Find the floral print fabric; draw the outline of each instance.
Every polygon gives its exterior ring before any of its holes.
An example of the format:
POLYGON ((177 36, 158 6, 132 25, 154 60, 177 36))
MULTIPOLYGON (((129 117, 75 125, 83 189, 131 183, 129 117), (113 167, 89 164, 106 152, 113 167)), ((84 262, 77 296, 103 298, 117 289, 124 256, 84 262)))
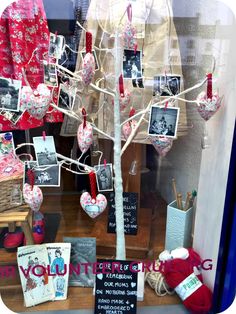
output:
MULTIPOLYGON (((36 89, 39 83, 43 83, 43 66, 42 61, 47 56, 49 41, 49 32, 46 17, 43 6, 42 0, 18 0, 9 5, 1 16, 0 23, 0 76, 13 79, 22 80, 23 86, 27 85, 23 76, 22 71, 24 69, 29 83, 32 89, 36 89)), ((19 129, 26 129, 38 127, 43 125, 44 121, 51 122, 58 122, 62 121, 62 114, 54 109, 44 117, 46 118, 39 120, 32 117, 26 111, 16 125, 12 124, 9 120, 0 115, 0 131, 19 129)))

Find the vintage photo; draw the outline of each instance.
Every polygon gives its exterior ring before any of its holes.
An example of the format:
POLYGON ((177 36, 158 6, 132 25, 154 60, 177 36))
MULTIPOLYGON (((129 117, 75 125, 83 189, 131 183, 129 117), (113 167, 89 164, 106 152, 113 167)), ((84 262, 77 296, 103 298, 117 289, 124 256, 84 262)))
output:
POLYGON ((44 71, 44 83, 49 86, 53 87, 57 87, 58 85, 57 73, 56 66, 54 63, 48 63, 44 61, 43 63, 44 71))
POLYGON ((172 138, 176 138, 177 134, 177 130, 179 117, 179 108, 167 108, 159 106, 152 106, 150 115, 149 126, 148 134, 151 135, 157 136, 158 135, 172 138))
POLYGON ((76 89, 72 87, 67 86, 63 84, 60 84, 59 94, 58 101, 58 107, 64 109, 71 110, 73 109, 76 95, 76 89))
POLYGON ((12 123, 14 124, 18 124, 17 123, 20 119, 24 113, 24 111, 19 110, 19 112, 7 111, 3 110, 5 111, 1 111, 1 115, 3 116, 12 123))
POLYGON ((181 76, 177 75, 156 75, 158 76, 154 76, 154 83, 153 92, 153 96, 159 95, 164 97, 165 96, 169 96, 176 95, 180 92, 181 76))
POLYGON ((103 164, 94 166, 96 173, 96 177, 98 190, 99 192, 106 191, 113 191, 113 183, 112 168, 112 164, 108 163, 109 164, 103 164))
MULTIPOLYGON (((95 71, 99 70, 99 65, 97 57, 95 50, 92 50, 92 53, 94 57, 95 63, 95 71)), ((81 54, 83 60, 86 54, 86 51, 82 51, 81 54)))
POLYGON ((123 75, 124 79, 132 79, 133 88, 134 87, 138 87, 143 88, 142 71, 142 51, 137 51, 125 49, 124 51, 123 62, 123 75))
POLYGON ((64 37, 60 35, 55 35, 57 34, 50 33, 50 37, 49 52, 49 57, 57 59, 60 59, 63 53, 64 37))
POLYGON ((31 184, 27 175, 27 171, 30 169, 34 171, 35 177, 35 184, 36 186, 47 187, 56 187, 60 186, 60 176, 61 178, 60 171, 60 165, 55 165, 44 167, 46 166, 38 166, 36 161, 26 161, 24 167, 24 184, 26 183, 31 184))
POLYGON ((10 111, 19 111, 20 103, 20 98, 21 88, 22 82, 19 80, 15 80, 8 78, 0 77, 0 109, 4 109, 10 111))
POLYGON ((39 166, 46 165, 56 165, 58 164, 55 146, 54 140, 53 136, 44 136, 46 137, 40 136, 42 137, 33 137, 33 141, 36 155, 36 158, 39 166))

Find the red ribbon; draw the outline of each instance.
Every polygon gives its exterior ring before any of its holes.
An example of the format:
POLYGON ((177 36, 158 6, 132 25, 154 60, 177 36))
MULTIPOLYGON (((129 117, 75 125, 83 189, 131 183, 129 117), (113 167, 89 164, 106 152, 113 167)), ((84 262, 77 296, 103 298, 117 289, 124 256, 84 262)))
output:
POLYGON ((86 32, 86 53, 92 53, 92 33, 90 32, 86 32))
POLYGON ((92 199, 96 200, 97 193, 96 182, 96 176, 94 172, 90 172, 89 174, 90 186, 92 199))
POLYGON ((44 131, 42 133, 43 139, 45 142, 46 138, 46 132, 44 131))
POLYGON ((131 118, 135 113, 135 109, 133 108, 132 107, 129 114, 129 118, 131 118))
POLYGON ((119 78, 119 90, 121 97, 124 97, 124 84, 123 75, 121 74, 119 78))
POLYGON ((212 73, 208 73, 210 74, 207 74, 207 97, 208 99, 212 99, 212 73))
POLYGON ((28 169, 27 172, 27 176, 29 180, 31 187, 31 189, 33 189, 35 181, 35 174, 33 170, 32 169, 28 169))
POLYGON ((128 19, 131 24, 132 21, 132 6, 130 3, 127 8, 127 13, 128 19))
POLYGON ((85 108, 82 109, 83 121, 83 130, 86 126, 86 116, 87 114, 85 108))

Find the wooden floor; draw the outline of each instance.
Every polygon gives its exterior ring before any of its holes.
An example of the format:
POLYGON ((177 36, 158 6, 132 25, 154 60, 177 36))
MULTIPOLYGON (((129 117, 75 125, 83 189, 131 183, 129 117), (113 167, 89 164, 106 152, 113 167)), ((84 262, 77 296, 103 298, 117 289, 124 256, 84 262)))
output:
MULTIPOLYGON (((56 241, 61 242, 64 236, 72 236, 76 237, 81 236, 91 236, 91 230, 93 230, 96 222, 88 217, 79 206, 79 195, 51 195, 49 196, 45 196, 42 211, 46 213, 53 212, 60 212, 62 215, 60 226, 57 236, 56 241)), ((45 311, 49 310, 88 309, 93 308, 94 300, 91 288, 70 287, 68 293, 68 300, 58 302, 49 302, 36 306, 33 308, 25 308, 23 304, 23 296, 21 286, 16 286, 6 290, 4 287, 4 282, 1 280, 0 292, 3 300, 7 307, 16 312, 45 311)), ((152 209, 152 218, 150 223, 151 233, 150 250, 148 258, 149 260, 153 260, 157 258, 159 253, 164 249, 165 228, 166 214, 166 204, 162 199, 154 194, 142 196, 141 204, 152 209)), ((143 302, 138 302, 138 306, 152 306, 170 304, 176 304, 180 302, 177 296, 172 296, 158 297, 152 289, 147 285, 145 285, 145 294, 143 302)), ((0 252, 0 262, 5 261, 6 264, 13 263, 14 265, 15 253, 5 253, 2 249, 0 252)), ((105 257, 114 258, 114 255, 105 255, 105 257)))

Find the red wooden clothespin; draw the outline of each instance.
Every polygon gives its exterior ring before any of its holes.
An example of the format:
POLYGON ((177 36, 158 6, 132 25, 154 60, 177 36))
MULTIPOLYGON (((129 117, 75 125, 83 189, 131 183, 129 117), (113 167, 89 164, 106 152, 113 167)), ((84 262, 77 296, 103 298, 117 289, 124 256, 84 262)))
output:
POLYGON ((129 115, 129 118, 131 118, 135 113, 136 112, 134 108, 131 108, 129 115))
POLYGON ((166 101, 164 111, 166 111, 168 106, 168 101, 166 101))
POLYGON ((104 159, 104 167, 106 170, 107 163, 106 159, 104 159))
POLYGON ((82 109, 83 121, 83 130, 86 126, 86 118, 87 114, 85 108, 82 109))
POLYGON ((124 84, 123 75, 121 74, 119 78, 119 88, 120 96, 123 97, 124 97, 124 84))
POLYGON ((58 35, 58 31, 55 31, 55 36, 57 40, 58 35))
POLYGON ((42 133, 43 140, 46 141, 46 132, 44 130, 42 133))

